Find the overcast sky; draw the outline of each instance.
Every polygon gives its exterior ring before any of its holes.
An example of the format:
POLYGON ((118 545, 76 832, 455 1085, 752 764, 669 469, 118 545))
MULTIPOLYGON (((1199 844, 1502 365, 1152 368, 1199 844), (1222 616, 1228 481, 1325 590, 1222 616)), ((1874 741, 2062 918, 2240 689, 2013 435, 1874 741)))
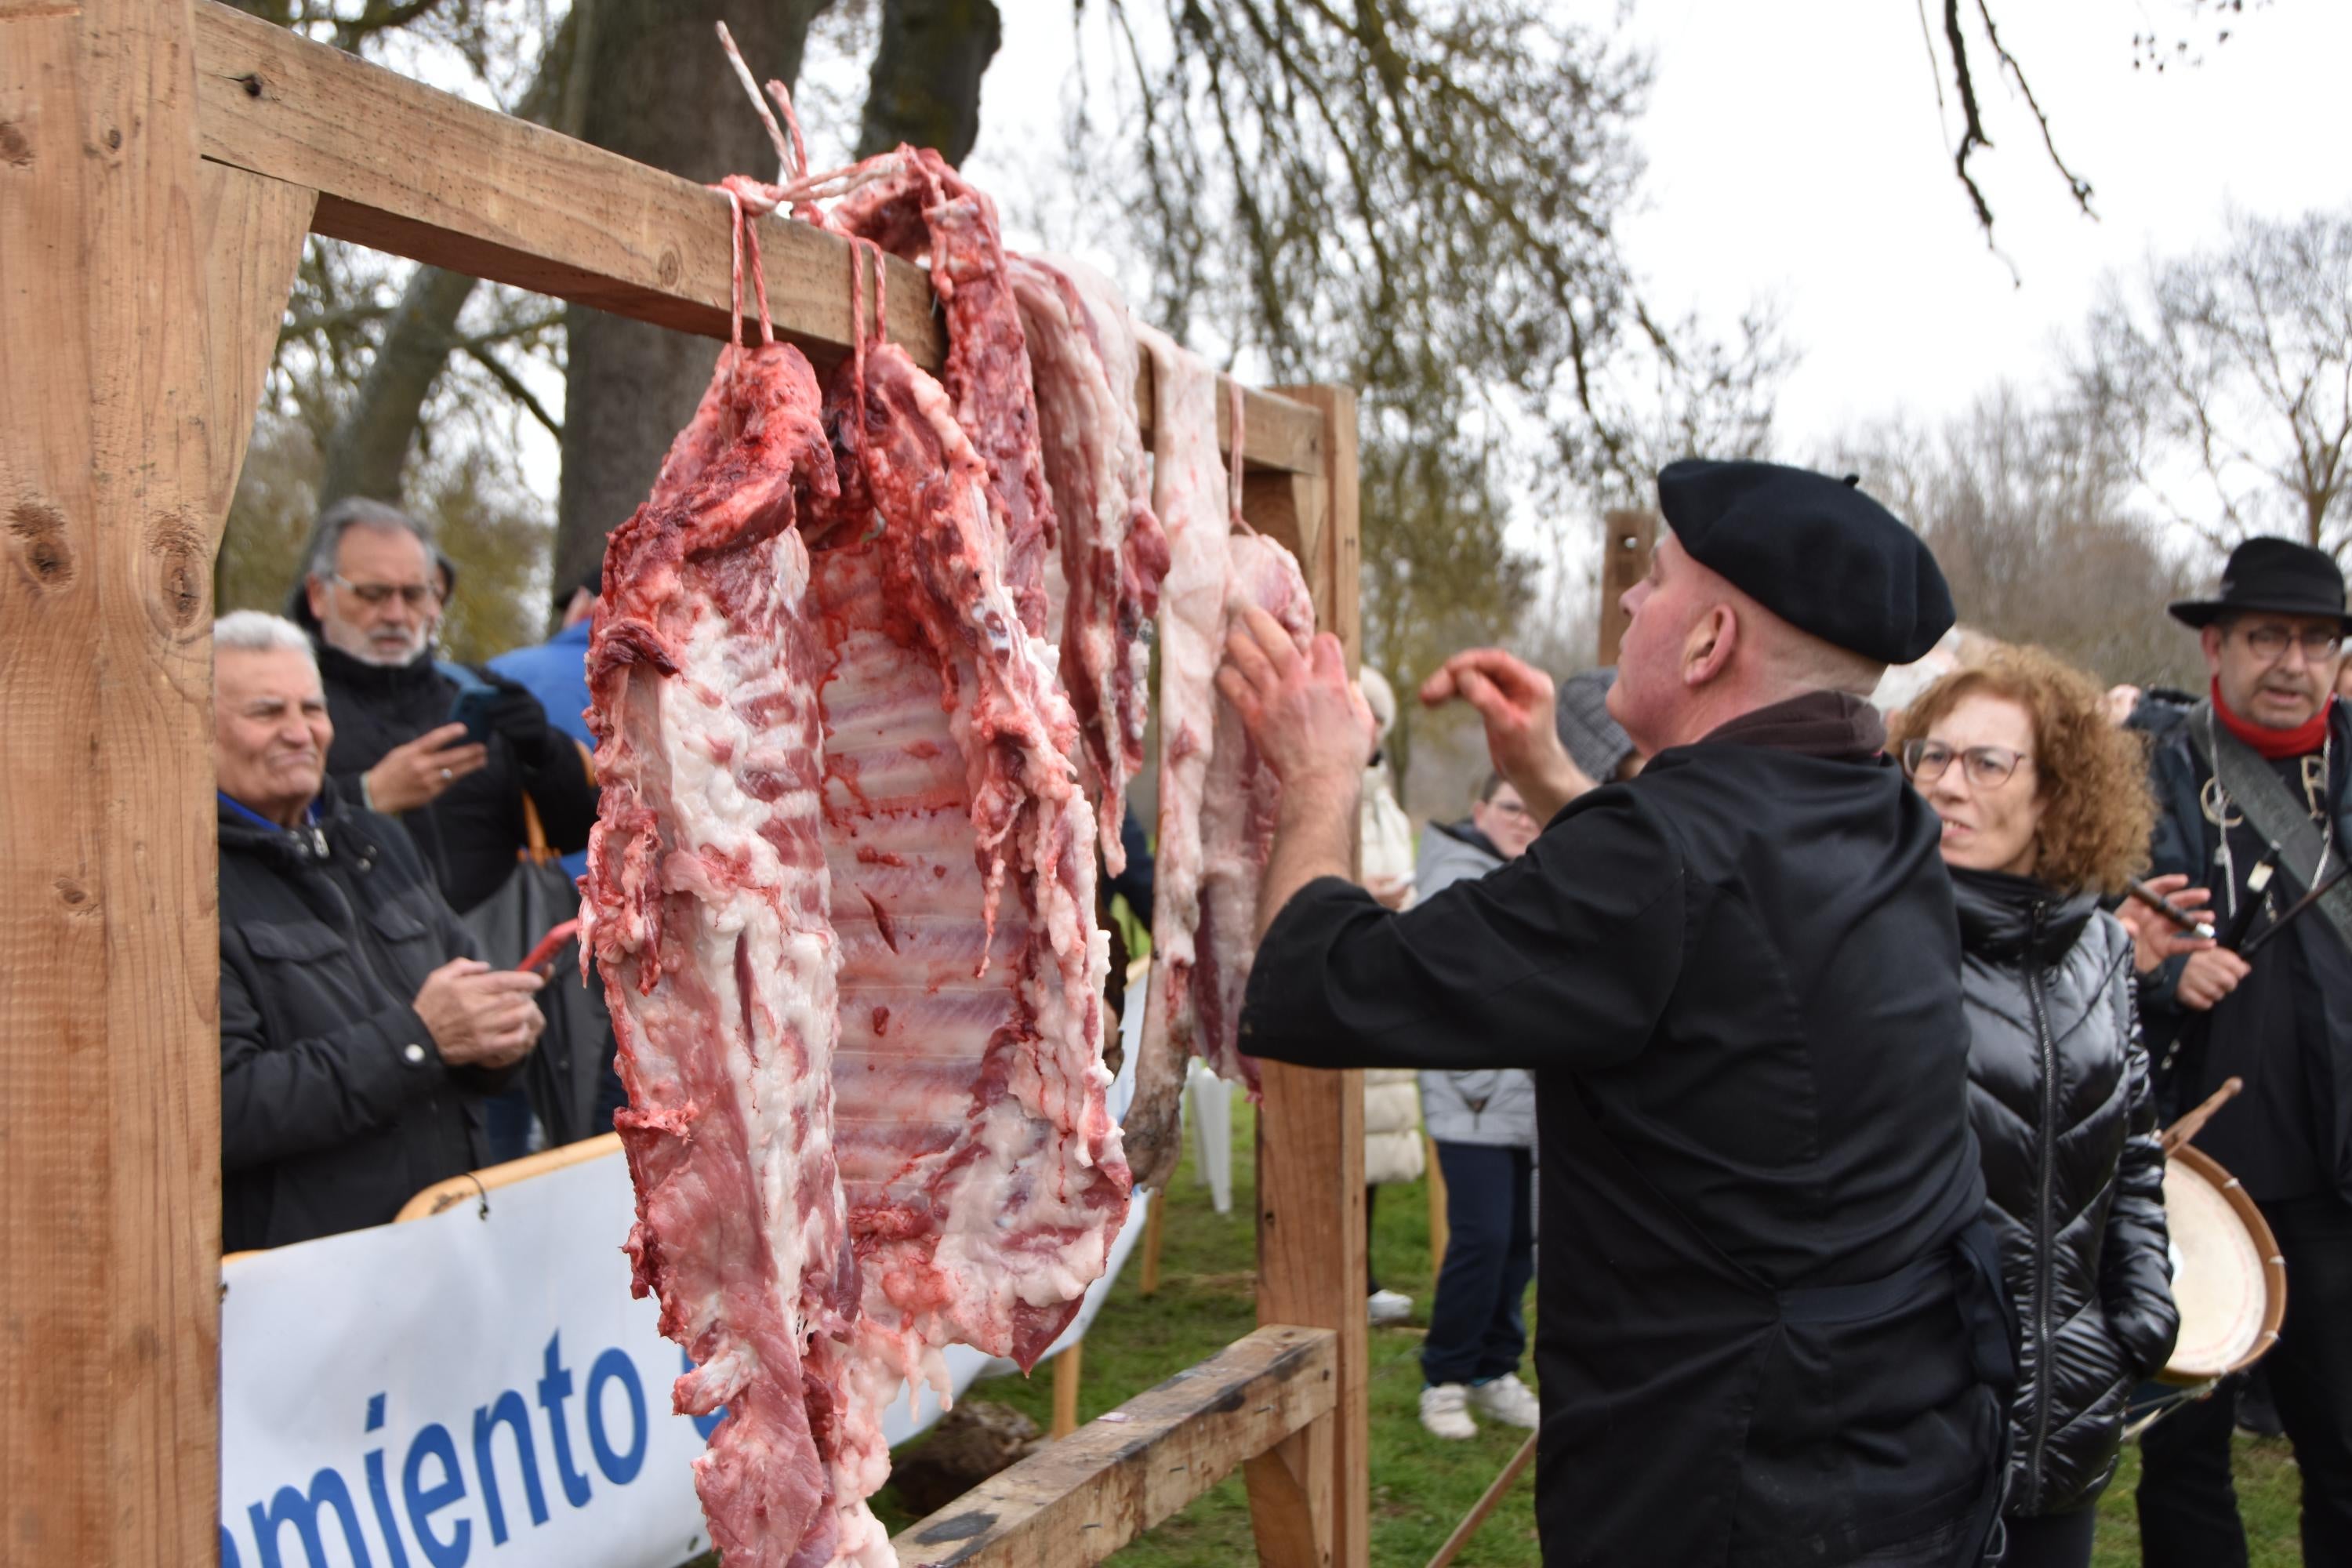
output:
MULTIPOLYGON (((2184 0, 1996 0, 1995 14, 2053 121, 2061 153, 2095 187, 2095 222, 2076 211, 2022 103, 1984 58, 1977 74, 1994 148, 1975 160, 2008 263, 1989 251, 1949 164, 1958 110, 1946 82, 1942 119, 1917 6, 1899 0, 1636 0, 1631 35, 1655 58, 1652 106, 1635 133, 1650 162, 1639 214, 1624 231, 1629 257, 1670 313, 1695 308, 1727 321, 1754 297, 1777 300, 1788 340, 1802 356, 1780 398, 1779 447, 1793 458, 1817 452, 1852 424, 1902 408, 1939 416, 2004 374, 2030 384, 2051 375, 2055 334, 2078 327, 2105 272, 2212 240, 2228 203, 2273 216, 2343 203, 2352 182, 2341 151, 2352 7, 2339 0, 2281 0, 2250 8, 2220 47, 2184 0), (2196 68, 2133 69, 2135 33, 2205 39, 2196 68)), ((983 86, 983 132, 968 170, 1000 196, 1015 230, 1034 181, 1050 177, 1071 37, 1066 0, 1010 0, 1003 47, 983 86)))

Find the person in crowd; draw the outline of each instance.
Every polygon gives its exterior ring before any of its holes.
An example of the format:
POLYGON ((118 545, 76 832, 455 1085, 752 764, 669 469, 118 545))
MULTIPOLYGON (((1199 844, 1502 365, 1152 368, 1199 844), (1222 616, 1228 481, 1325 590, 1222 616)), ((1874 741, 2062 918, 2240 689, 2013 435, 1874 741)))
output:
MULTIPOLYGON (((1424 1173, 1420 1100, 1412 1070, 1388 1068, 1367 1072, 1364 1079, 1366 1220, 1369 1236, 1380 1186, 1418 1181, 1424 1173)), ((1391 785, 1385 757, 1378 749, 1366 768, 1360 810, 1359 864, 1364 885, 1389 909, 1408 907, 1414 893, 1412 829, 1391 785)), ((1377 668, 1361 668, 1357 681, 1374 720, 1379 742, 1383 746, 1397 717, 1393 689, 1377 668)), ((1367 1248, 1368 1317, 1374 1325, 1401 1322, 1411 1315, 1412 1298, 1381 1286, 1367 1248)))
POLYGON ((483 1094, 500 1088, 539 1037, 538 976, 489 969, 428 875, 407 836, 325 776, 334 730, 309 637, 281 617, 244 610, 215 624, 215 742, 218 805, 224 1248, 232 1251, 284 1245, 389 1221, 416 1191, 484 1163, 483 1094))
MULTIPOLYGON (((601 597, 602 561, 594 568, 557 595, 558 630, 542 643, 509 650, 488 660, 488 670, 521 687, 539 701, 549 724, 592 754, 595 742, 584 718, 589 703, 585 665, 593 618, 601 597)), ((575 879, 586 872, 584 839, 582 847, 564 855, 562 865, 575 879)))
MULTIPOLYGON (((1419 1404, 1421 1425, 1436 1436, 1459 1440, 1475 1436, 1475 1412, 1510 1426, 1538 1426, 1540 1406, 1517 1373, 1527 1345, 1523 1300, 1535 1268, 1534 1196, 1537 1095, 1528 1072, 1515 1067, 1420 1071, 1423 1113, 1445 1184, 1447 1240, 1421 1358, 1424 1382, 1419 1404)), ((1467 819, 1453 824, 1430 823, 1423 835, 1416 880, 1432 898, 1459 881, 1479 879, 1525 853, 1538 828, 1514 785, 1489 773, 1475 794, 1467 819)))
MULTIPOLYGON (((2017 1325, 2018 1384, 2011 1405, 2004 1568, 2084 1568, 2090 1562, 2098 1499, 2116 1469, 2127 1397, 2169 1354, 2176 1329, 2163 1198, 2164 1160, 2134 994, 2135 936, 2099 906, 2143 866, 2154 815, 2139 742, 2115 725, 2105 696, 2093 681, 2037 647, 2010 647, 1940 680, 1910 703, 1890 731, 1891 748, 1942 823, 1941 848, 1958 902, 1970 1043, 1969 1109, 2017 1325)), ((2147 944, 2202 945, 2158 921, 2141 921, 2147 944)))
POLYGON ((1260 1057, 1328 1068, 1532 1068, 1540 1163, 1538 1526, 1548 1564, 1975 1564, 1996 1530, 2011 1367, 2006 1302, 1966 1104, 1968 1048, 1958 932, 1937 817, 1884 752, 1885 730, 1865 700, 1889 664, 1920 658, 1954 619, 1948 586, 1921 540, 1856 487, 1777 464, 1683 461, 1657 476, 1666 534, 1622 604, 1631 616, 1607 708, 1649 760, 1637 778, 1592 789, 1559 742, 1550 679, 1498 649, 1459 653, 1422 688, 1424 701, 1467 700, 1483 718, 1491 760, 1544 828, 1518 858, 1391 913, 1348 879, 1367 734, 1328 635, 1302 653, 1273 619, 1251 612, 1230 638, 1217 681, 1284 784, 1241 1030, 1243 1048, 1260 1057))
POLYGON ((1643 763, 1643 755, 1607 710, 1607 695, 1617 676, 1614 668, 1603 667, 1572 674, 1559 683, 1555 710, 1556 725, 1562 745, 1583 775, 1597 782, 1621 782, 1637 775, 1643 763))
MULTIPOLYGON (((2169 960, 2142 985, 2165 1110, 2178 1115, 2234 1075, 2245 1089, 2200 1131, 2196 1142, 2255 1198, 2277 1240, 2291 1284, 2281 1337, 2264 1362, 2273 1399, 2301 1472, 2303 1560, 2310 1563, 2352 1563, 2352 887, 2340 886, 2246 957, 2226 944, 2169 960)), ((2207 695, 2158 745, 2150 764, 2159 809, 2150 858, 2156 871, 2187 876, 2210 887, 2217 927, 2226 935, 2260 936, 2317 880, 2344 869, 2352 838, 2345 775, 2352 769, 2352 719, 2335 697, 2347 617, 2343 574, 2327 553, 2283 539, 2254 538, 2231 552, 2216 597, 2171 605, 2172 616, 2198 631, 2210 679, 2207 695)), ((2146 1562, 2154 1568, 2229 1568, 2248 1559, 2231 1474, 2231 1398, 2215 1396, 2174 1412, 2146 1432, 2137 1499, 2146 1562)))
POLYGON ((421 524, 396 508, 352 498, 331 505, 318 520, 292 617, 312 631, 336 736, 328 769, 363 805, 397 818, 410 834, 446 898, 462 915, 486 900, 510 875, 528 837, 522 799, 530 796, 551 845, 563 853, 583 848, 596 812, 596 795, 581 749, 552 727, 531 692, 500 676, 487 677, 496 690, 477 741, 449 717, 461 689, 483 677, 436 662, 432 647, 443 605, 431 538, 421 524))

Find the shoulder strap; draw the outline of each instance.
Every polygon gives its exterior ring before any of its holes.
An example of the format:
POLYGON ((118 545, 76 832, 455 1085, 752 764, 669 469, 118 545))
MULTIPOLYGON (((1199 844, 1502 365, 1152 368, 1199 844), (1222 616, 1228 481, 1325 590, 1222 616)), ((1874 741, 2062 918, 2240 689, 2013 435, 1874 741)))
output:
MULTIPOLYGON (((2278 852, 2284 868, 2305 889, 2316 886, 2326 842, 2304 805, 2257 753, 2215 721, 2210 698, 2193 709, 2186 723, 2190 744, 2216 777, 2222 791, 2271 847, 2278 852)), ((2319 900, 2319 909, 2348 948, 2352 948, 2352 885, 2340 884, 2319 900)))

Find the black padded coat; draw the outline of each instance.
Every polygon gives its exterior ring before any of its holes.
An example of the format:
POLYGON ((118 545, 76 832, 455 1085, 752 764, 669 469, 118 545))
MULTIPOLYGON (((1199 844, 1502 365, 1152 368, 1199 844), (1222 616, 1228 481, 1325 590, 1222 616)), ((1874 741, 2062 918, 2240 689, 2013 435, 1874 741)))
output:
POLYGON ((475 954, 473 941, 430 880, 410 840, 392 820, 341 800, 330 780, 314 826, 290 831, 260 826, 226 803, 218 809, 224 1251, 274 1247, 387 1222, 421 1188, 486 1163, 480 1098, 511 1082, 518 1070, 446 1066, 413 1003, 428 973, 448 961, 475 954))
POLYGON ((1952 874, 1962 933, 1964 1003, 1969 1025, 1969 1110, 2019 1334, 2007 1513, 2027 1517, 2071 1510, 2095 1500, 2116 1468, 2125 1402, 2134 1384, 2163 1363, 2176 1335, 2161 1185, 2164 1163, 2134 997, 2131 941, 2088 893, 2066 898, 2029 879, 1957 869, 1952 874))

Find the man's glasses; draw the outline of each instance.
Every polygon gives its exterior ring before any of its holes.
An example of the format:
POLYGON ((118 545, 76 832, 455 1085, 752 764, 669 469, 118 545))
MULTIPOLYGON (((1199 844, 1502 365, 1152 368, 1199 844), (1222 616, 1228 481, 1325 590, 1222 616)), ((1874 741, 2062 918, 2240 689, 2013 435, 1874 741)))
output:
POLYGON ((2342 650, 2343 637, 2338 632, 2314 627, 2298 633, 2289 627, 2274 624, 2261 624, 2244 629, 2244 639, 2250 650, 2267 663, 2282 658, 2290 646, 2299 645, 2307 662, 2316 665, 2333 660, 2342 650))
POLYGON ((2030 756, 2005 747, 1988 745, 1959 749, 1939 741, 1916 738, 1904 743, 1900 759, 1906 773, 1916 784, 1932 784, 1942 776, 1956 758, 1962 762, 1967 778, 1979 787, 1994 788, 2005 784, 2030 756))
POLYGON ((339 588, 348 593, 370 608, 383 608, 396 595, 410 610, 423 610, 438 602, 439 595, 436 587, 427 584, 356 584, 337 574, 331 581, 339 588))

